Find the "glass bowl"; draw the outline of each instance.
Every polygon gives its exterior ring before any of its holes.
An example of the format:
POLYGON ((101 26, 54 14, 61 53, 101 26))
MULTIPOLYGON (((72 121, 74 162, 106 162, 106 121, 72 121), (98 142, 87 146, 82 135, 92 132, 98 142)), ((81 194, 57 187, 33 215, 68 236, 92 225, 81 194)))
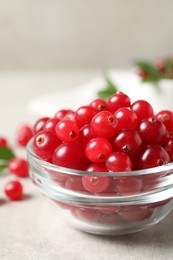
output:
POLYGON ((64 216, 67 222, 79 230, 90 233, 102 235, 121 235, 144 230, 156 224, 166 217, 173 207, 173 163, 149 169, 129 172, 109 172, 104 173, 98 172, 96 173, 65 168, 54 165, 43 160, 37 157, 33 150, 33 141, 31 140, 27 147, 27 152, 30 174, 31 179, 40 192, 55 202, 64 216), (96 181, 100 178, 110 177, 110 186, 103 193, 92 193, 85 190, 82 180, 85 176, 90 176, 92 181, 96 181))

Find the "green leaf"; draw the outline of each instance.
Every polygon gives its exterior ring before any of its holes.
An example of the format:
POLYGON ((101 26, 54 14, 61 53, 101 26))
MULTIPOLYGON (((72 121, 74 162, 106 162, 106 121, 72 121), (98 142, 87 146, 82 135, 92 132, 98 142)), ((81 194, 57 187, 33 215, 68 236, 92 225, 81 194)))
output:
POLYGON ((15 156, 12 150, 12 149, 6 147, 0 146, 0 172, 4 171, 7 166, 9 160, 13 158, 15 156))
POLYGON ((136 61, 135 63, 137 67, 141 68, 140 69, 145 71, 148 75, 148 77, 143 81, 147 82, 145 81, 150 82, 148 81, 156 82, 163 78, 164 78, 163 74, 153 65, 150 63, 146 61, 136 61))
POLYGON ((108 76, 107 74, 105 77, 105 81, 107 85, 107 91, 111 93, 114 93, 118 91, 118 90, 114 83, 112 82, 108 76))
POLYGON ((0 165, 0 172, 3 172, 5 170, 6 166, 7 165, 0 165))
POLYGON ((142 79, 142 82, 147 83, 147 82, 150 83, 148 82, 152 83, 156 83, 161 79, 157 79, 150 77, 146 77, 148 78, 142 79))
POLYGON ((6 168, 9 160, 13 158, 15 156, 12 150, 12 149, 5 147, 0 146, 0 173, 4 171, 6 168))
POLYGON ((5 160, 9 160, 13 158, 14 156, 15 158, 15 156, 13 152, 10 148, 2 147, 0 145, 0 160, 3 160, 1 159, 5 160))
POLYGON ((98 94, 99 98, 101 98, 107 100, 108 98, 111 94, 108 93, 110 92, 104 91, 99 91, 98 94))
POLYGON ((98 92, 98 96, 101 98, 105 99, 105 100, 109 98, 110 96, 118 91, 117 87, 115 85, 110 79, 106 73, 104 78, 105 82, 105 88, 102 90, 98 92))
POLYGON ((172 74, 172 61, 170 59, 166 59, 165 62, 165 71, 166 77, 168 77, 169 78, 172 74))

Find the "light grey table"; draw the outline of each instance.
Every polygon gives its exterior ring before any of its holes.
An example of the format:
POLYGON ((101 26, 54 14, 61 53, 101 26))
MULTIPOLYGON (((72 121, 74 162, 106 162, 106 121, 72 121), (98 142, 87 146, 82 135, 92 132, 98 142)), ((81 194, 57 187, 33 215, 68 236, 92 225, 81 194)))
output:
MULTIPOLYGON (((58 209, 53 203, 43 197, 35 188, 29 179, 21 179, 24 186, 25 196, 23 200, 18 202, 11 202, 7 200, 3 192, 3 188, 6 182, 14 177, 7 173, 0 176, 0 260, 84 260, 117 260, 132 259, 136 260, 161 259, 173 259, 173 212, 168 215, 166 219, 152 228, 143 232, 120 237, 104 237, 87 234, 74 229, 64 222, 58 209)), ((0 135, 4 135, 8 137, 12 145, 15 149, 18 155, 25 156, 25 151, 16 147, 14 141, 17 127, 23 123, 32 123, 35 119, 32 115, 28 114, 27 105, 32 99, 43 94, 48 94, 57 92, 60 87, 66 88, 78 86, 90 80, 98 74, 94 71, 61 71, 47 72, 0 72, 0 135)))

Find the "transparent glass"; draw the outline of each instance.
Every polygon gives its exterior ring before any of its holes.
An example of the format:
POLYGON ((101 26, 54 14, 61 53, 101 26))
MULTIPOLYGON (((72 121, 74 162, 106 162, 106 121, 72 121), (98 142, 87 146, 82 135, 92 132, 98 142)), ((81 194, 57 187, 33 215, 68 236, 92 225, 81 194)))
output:
POLYGON ((67 222, 76 228, 89 233, 104 235, 121 235, 141 231, 154 225, 161 221, 173 209, 173 163, 158 167, 130 172, 118 172, 105 173, 97 172, 97 173, 82 171, 60 167, 44 161, 37 157, 33 150, 33 144, 31 139, 27 147, 27 151, 30 173, 30 177, 38 190, 56 203, 64 216, 67 222), (99 176, 102 178, 109 176, 111 180, 110 184, 107 190, 101 193, 94 194, 87 191, 84 187, 82 181, 82 176, 91 176, 95 177, 99 176))

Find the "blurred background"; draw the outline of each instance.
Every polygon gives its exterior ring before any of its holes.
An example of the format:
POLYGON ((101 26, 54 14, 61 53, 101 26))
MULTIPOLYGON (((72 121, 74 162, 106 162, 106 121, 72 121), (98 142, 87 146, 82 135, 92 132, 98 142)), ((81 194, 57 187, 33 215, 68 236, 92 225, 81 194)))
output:
POLYGON ((0 0, 0 70, 49 70, 63 68, 73 69, 80 68, 103 68, 114 67, 121 68, 130 67, 135 59, 139 58, 152 59, 165 56, 172 54, 173 40, 173 17, 172 13, 173 9, 173 0, 147 0, 143 1, 139 0, 122 1, 114 0, 12 0, 0 0))
MULTIPOLYGON (((146 59, 153 60, 160 57, 168 56, 173 54, 173 0, 120 0, 12 0, 0 0, 0 87, 1 93, 0 112, 0 119, 8 122, 1 124, 0 133, 11 134, 20 122, 27 122, 35 116, 42 114, 54 114, 51 112, 61 108, 71 108, 75 105, 84 104, 87 98, 94 93, 92 88, 85 85, 91 82, 102 75, 105 70, 109 69, 118 70, 125 70, 133 67, 135 59, 146 59), (8 105, 13 104, 14 110, 8 105), (78 88, 82 89, 80 93, 78 88), (25 117, 28 112, 29 116, 25 117)), ((129 89, 129 85, 134 86, 128 79, 122 85, 129 89)), ((136 91, 130 91, 136 95, 136 91)), ((126 77, 122 76, 120 80, 126 77)))

